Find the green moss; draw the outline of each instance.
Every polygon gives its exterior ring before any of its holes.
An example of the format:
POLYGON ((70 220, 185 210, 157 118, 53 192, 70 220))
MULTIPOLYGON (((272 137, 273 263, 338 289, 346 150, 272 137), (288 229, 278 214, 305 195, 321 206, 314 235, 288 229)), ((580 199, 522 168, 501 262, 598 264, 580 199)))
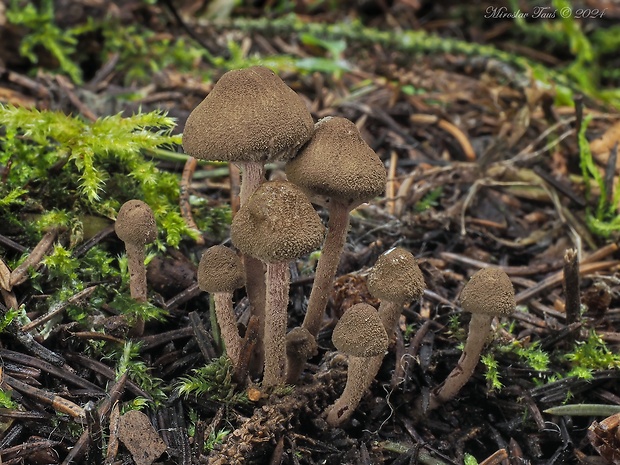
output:
MULTIPOLYGON (((118 114, 91 122, 57 112, 20 108, 9 105, 0 105, 0 126, 5 132, 0 138, 0 165, 9 166, 6 182, 0 185, 0 208, 10 213, 16 207, 28 207, 43 212, 39 227, 50 224, 70 226, 75 234, 79 234, 83 215, 96 215, 113 219, 122 203, 131 198, 138 198, 147 202, 154 211, 160 229, 164 231, 166 245, 176 246, 184 235, 195 235, 186 226, 178 210, 179 178, 174 174, 160 171, 148 157, 156 150, 180 145, 180 135, 173 135, 174 120, 162 112, 140 113, 127 117, 118 114)), ((73 242, 80 238, 76 235, 73 242)))
POLYGON ((565 358, 570 362, 572 367, 567 376, 575 376, 584 379, 591 379, 593 371, 600 370, 620 369, 620 354, 614 353, 609 349, 601 337, 592 329, 587 340, 582 342, 577 342, 573 352, 566 354, 565 358))
POLYGON ((203 367, 193 370, 194 374, 180 379, 176 387, 180 395, 188 396, 190 395, 203 396, 207 396, 213 400, 231 404, 248 403, 247 394, 234 391, 236 387, 232 380, 232 365, 227 356, 222 356, 203 367))

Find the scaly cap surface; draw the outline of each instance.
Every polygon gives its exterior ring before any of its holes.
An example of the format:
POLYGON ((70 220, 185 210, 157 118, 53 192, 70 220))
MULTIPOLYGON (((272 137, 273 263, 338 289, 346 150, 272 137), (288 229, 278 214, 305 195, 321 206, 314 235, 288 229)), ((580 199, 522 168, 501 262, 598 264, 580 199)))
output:
POLYGON ((463 310, 473 313, 478 313, 499 316, 506 316, 511 314, 514 310, 516 305, 514 289, 510 280, 506 273, 502 269, 491 267, 481 269, 475 273, 464 287, 461 293, 460 299, 463 310))
POLYGON ((234 245, 244 253, 268 263, 290 260, 308 253, 318 248, 323 240, 325 229, 318 215, 302 191, 293 184, 283 181, 270 181, 262 184, 250 198, 246 204, 242 206, 234 218, 231 227, 231 239, 234 245))
POLYGON ((139 244, 147 244, 155 241, 157 234, 157 230, 156 223, 153 212, 149 205, 142 201, 133 199, 124 203, 119 210, 115 224, 115 231, 118 237, 124 242, 139 244))
POLYGON ((257 162, 286 160, 294 156, 299 148, 310 139, 314 130, 312 117, 303 100, 274 73, 265 67, 255 66, 249 68, 229 71, 222 76, 204 100, 191 112, 184 129, 182 144, 186 153, 199 159, 239 162, 257 162))
POLYGON ((389 250, 380 256, 373 267, 368 274, 367 285, 369 292, 376 298, 394 302, 404 302, 418 299, 423 293, 425 286, 423 275, 413 255, 408 251, 402 248, 397 247, 389 250))
POLYGON ((354 123, 345 118, 337 117, 325 117, 315 124, 315 132, 310 140, 300 151, 297 156, 287 163, 285 170, 289 180, 302 188, 310 198, 315 196, 332 198, 346 205, 351 209, 383 193, 385 188, 387 174, 383 164, 377 155, 362 138, 354 123))
POLYGON ((349 308, 342 316, 334 329, 332 336, 332 341, 338 350, 348 355, 360 357, 371 357, 382 354, 388 348, 388 337, 380 318, 375 308, 368 304, 360 303, 349 308))
POLYGON ((231 293, 235 290, 245 285, 245 276, 242 263, 240 259, 235 252, 227 247, 220 245, 216 245, 206 250, 202 256, 199 264, 197 276, 199 288, 204 291, 211 293, 222 292, 231 293))

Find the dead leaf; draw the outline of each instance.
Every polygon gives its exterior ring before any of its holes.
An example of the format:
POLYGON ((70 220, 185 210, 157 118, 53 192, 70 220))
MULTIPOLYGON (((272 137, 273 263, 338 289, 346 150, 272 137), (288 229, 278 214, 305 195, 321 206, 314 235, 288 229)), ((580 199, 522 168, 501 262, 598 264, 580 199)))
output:
POLYGON ((118 435, 120 440, 128 449, 137 465, 151 465, 167 448, 165 444, 152 425, 147 415, 137 410, 131 410, 120 417, 120 421, 118 435))
MULTIPOLYGON (((606 165, 611 151, 616 144, 620 145, 620 120, 612 125, 598 138, 590 142, 590 150, 594 158, 602 165, 606 165)), ((620 157, 618 157, 616 165, 616 171, 620 170, 620 157)))

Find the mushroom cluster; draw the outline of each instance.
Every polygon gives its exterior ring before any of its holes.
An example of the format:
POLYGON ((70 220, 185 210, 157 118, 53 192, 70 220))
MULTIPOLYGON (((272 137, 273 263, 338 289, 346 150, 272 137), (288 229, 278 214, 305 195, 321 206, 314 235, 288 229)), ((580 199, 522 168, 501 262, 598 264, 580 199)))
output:
MULTIPOLYGON (((183 136, 185 152, 199 159, 227 161, 238 164, 243 172, 239 209, 231 224, 231 242, 241 256, 225 246, 214 246, 204 253, 199 265, 198 278, 200 289, 213 295, 216 314, 228 355, 234 365, 246 359, 232 304, 233 291, 245 285, 252 312, 252 321, 259 320, 259 344, 262 348, 257 356, 263 387, 271 388, 282 384, 298 382, 307 362, 318 350, 317 336, 324 323, 324 314, 347 237, 350 211, 384 193, 387 175, 384 165, 372 148, 364 141, 356 125, 344 117, 325 117, 315 124, 303 100, 269 69, 258 66, 225 73, 206 97, 189 115, 183 136), (286 334, 291 263, 320 247, 321 251, 303 323, 286 334), (266 181, 264 164, 268 162, 284 162, 287 181, 266 181), (313 203, 326 208, 328 213, 327 232, 314 208, 313 203)), ((380 303, 378 310, 366 303, 357 304, 346 311, 335 326, 332 340, 336 349, 348 356, 347 381, 341 396, 325 412, 327 422, 333 427, 343 425, 351 417, 380 368, 404 307, 422 296, 425 286, 423 275, 413 255, 403 248, 393 248, 382 254, 368 274, 368 290, 380 303)), ((455 396, 474 370, 494 315, 507 315, 514 307, 514 292, 508 278, 499 269, 489 268, 474 275, 462 293, 463 309, 474 313, 463 355, 457 366, 444 383, 432 392, 426 409, 432 409, 455 396)))
MULTIPOLYGON (((313 119, 303 100, 270 69, 258 65, 244 69, 232 70, 222 75, 204 100, 189 114, 182 137, 183 150, 189 155, 202 160, 228 161, 237 165, 242 169, 242 179, 239 197, 241 206, 246 203, 254 192, 264 181, 264 167, 267 162, 285 161, 295 156, 300 147, 310 139, 314 132, 313 119)), ((260 338, 264 338, 265 324, 265 286, 263 262, 250 255, 244 255, 243 259, 246 277, 246 287, 253 314, 258 317, 260 338)), ((259 364, 262 358, 262 350, 259 346, 259 364)))

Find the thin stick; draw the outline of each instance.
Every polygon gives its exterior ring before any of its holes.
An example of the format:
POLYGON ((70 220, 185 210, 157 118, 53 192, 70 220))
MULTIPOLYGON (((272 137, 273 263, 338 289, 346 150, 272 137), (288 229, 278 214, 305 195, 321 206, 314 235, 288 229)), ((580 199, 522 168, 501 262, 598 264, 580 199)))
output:
POLYGON ((45 404, 52 406, 56 411, 67 414, 77 419, 85 419, 85 414, 84 409, 78 405, 68 400, 56 395, 51 392, 36 388, 5 374, 4 379, 5 382, 14 389, 24 394, 28 395, 45 404))
POLYGON ((581 304, 580 299, 580 292, 579 257, 576 249, 569 249, 565 251, 564 260, 563 274, 564 286, 564 290, 566 298, 565 310, 566 314, 566 324, 569 325, 578 321, 580 314, 580 308, 581 304))
POLYGON ((45 234, 39 242, 24 261, 11 272, 9 284, 11 288, 22 283, 28 279, 28 269, 31 267, 38 269, 42 264, 42 259, 49 251, 57 237, 58 232, 58 228, 53 228, 45 234))
MULTIPOLYGON (((517 305, 522 304, 533 298, 537 295, 547 290, 556 286, 562 282, 562 272, 557 272, 541 281, 536 285, 524 290, 515 296, 516 303, 517 305)), ((582 264, 579 267, 579 273, 582 275, 604 270, 608 270, 619 265, 620 261, 614 260, 607 261, 597 262, 592 263, 582 264)))
POLYGON ((74 304, 80 305, 81 300, 87 298, 97 289, 97 285, 88 287, 72 296, 67 300, 54 305, 52 307, 49 311, 27 324, 21 327, 21 331, 27 332, 43 324, 64 311, 69 305, 74 304))
POLYGON ((197 245, 205 245, 205 240, 194 220, 191 210, 190 199, 190 195, 189 191, 192 178, 196 169, 197 161, 195 157, 189 157, 184 166, 181 178, 180 185, 179 206, 183 219, 189 228, 194 230, 199 234, 196 240, 197 245))

